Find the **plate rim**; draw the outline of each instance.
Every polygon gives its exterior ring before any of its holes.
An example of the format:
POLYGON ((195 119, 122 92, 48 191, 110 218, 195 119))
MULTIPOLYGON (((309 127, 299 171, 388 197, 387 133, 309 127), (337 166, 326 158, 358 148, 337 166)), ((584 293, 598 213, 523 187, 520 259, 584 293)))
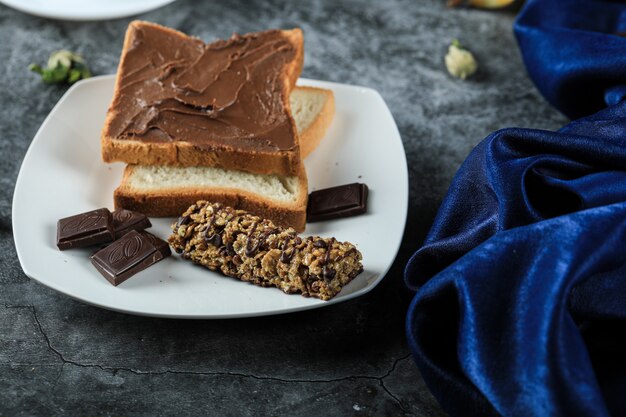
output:
POLYGON ((154 10, 165 6, 177 0, 155 0, 153 5, 131 9, 131 11, 119 12, 121 11, 96 14, 88 14, 55 12, 42 12, 24 5, 29 3, 17 2, 13 0, 0 0, 0 3, 12 9, 28 15, 57 20, 79 22, 100 21, 104 20, 117 19, 136 15, 154 10))
POLYGON ((385 109, 393 123, 393 127, 399 141, 403 162, 400 167, 403 173, 402 177, 406 183, 405 193, 403 193, 402 216, 404 220, 402 226, 402 232, 396 244, 392 260, 373 282, 361 289, 340 298, 336 298, 320 303, 283 308, 279 310, 270 310, 259 312, 231 313, 227 314, 178 314, 151 312, 129 308, 121 308, 93 301, 54 286, 51 282, 38 279, 24 264, 22 254, 16 233, 18 229, 16 221, 16 200, 23 183, 23 171, 26 162, 30 157, 48 123, 55 112, 68 98, 74 90, 84 87, 89 84, 115 78, 115 74, 109 74, 91 77, 71 85, 49 112, 32 139, 21 163, 16 180, 12 201, 12 224, 14 244, 19 263, 25 275, 42 285, 68 297, 83 303, 116 312, 139 316, 163 318, 186 319, 230 319, 279 315, 321 308, 351 300, 366 295, 380 284, 396 261, 405 234, 408 214, 409 198, 408 164, 406 157, 406 153, 398 127, 388 106, 378 91, 370 87, 304 78, 299 78, 297 85, 320 85, 355 88, 365 90, 377 96, 384 105, 385 109))

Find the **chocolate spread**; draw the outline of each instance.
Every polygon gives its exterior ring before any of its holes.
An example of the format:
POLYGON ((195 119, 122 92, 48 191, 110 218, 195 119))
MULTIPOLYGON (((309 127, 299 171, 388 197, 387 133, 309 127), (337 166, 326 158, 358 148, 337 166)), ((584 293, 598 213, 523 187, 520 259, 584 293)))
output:
POLYGON ((241 35, 234 34, 230 39, 206 44, 199 39, 188 37, 155 25, 133 24, 121 61, 117 94, 112 105, 113 116, 108 135, 117 139, 127 139, 156 142, 187 141, 201 148, 223 146, 257 150, 288 150, 295 147, 294 127, 283 104, 288 91, 287 82, 281 74, 296 56, 295 47, 277 30, 241 35))

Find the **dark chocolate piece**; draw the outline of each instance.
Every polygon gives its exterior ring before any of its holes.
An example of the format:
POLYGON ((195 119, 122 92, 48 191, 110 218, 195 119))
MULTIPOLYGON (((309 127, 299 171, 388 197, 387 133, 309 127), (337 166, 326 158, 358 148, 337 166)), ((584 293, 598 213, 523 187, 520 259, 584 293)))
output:
POLYGON ((60 219, 57 224, 57 245, 60 250, 65 250, 73 248, 78 248, 110 242, 115 239, 112 216, 109 210, 105 208, 99 209, 60 219))
POLYGON ((313 222, 353 216, 365 213, 367 209, 368 188, 366 184, 358 183, 344 185, 315 191, 309 194, 307 213, 307 222, 313 222))
POLYGON ((161 254, 166 257, 171 255, 171 251, 169 245, 165 240, 161 239, 154 235, 148 232, 144 231, 140 231, 139 233, 150 241, 161 254))
POLYGON ((124 209, 118 209, 112 213, 114 232, 115 230, 115 239, 118 239, 132 230, 139 231, 151 227, 151 223, 145 214, 124 209))
POLYGON ((170 249, 166 242, 144 231, 140 232, 132 230, 115 242, 91 256, 91 262, 106 279, 112 284, 116 286, 123 282, 132 276, 170 255, 170 249))

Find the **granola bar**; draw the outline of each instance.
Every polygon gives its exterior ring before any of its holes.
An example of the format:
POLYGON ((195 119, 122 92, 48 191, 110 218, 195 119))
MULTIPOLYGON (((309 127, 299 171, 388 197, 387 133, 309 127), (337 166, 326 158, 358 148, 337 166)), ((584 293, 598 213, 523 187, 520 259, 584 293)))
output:
POLYGON ((299 292, 303 295, 328 300, 340 292, 342 288, 363 270, 361 262, 362 255, 352 243, 338 241, 334 238, 299 237, 294 229, 277 227, 269 220, 229 207, 204 201, 199 201, 187 210, 172 226, 173 233, 168 240, 173 249, 187 259, 213 270, 219 270, 225 275, 265 287, 276 286, 286 293, 299 292))

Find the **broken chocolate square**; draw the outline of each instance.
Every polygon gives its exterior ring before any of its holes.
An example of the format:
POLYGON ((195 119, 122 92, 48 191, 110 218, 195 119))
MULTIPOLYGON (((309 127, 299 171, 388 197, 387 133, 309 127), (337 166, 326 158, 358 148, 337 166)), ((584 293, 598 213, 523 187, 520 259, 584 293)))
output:
POLYGON ((307 210, 307 222, 313 222, 353 216, 365 213, 367 209, 368 188, 366 184, 358 183, 354 183, 315 191, 309 194, 307 210))
POLYGON ((133 230, 139 231, 151 227, 151 221, 142 213, 137 212, 124 209, 117 209, 112 213, 114 232, 115 230, 115 238, 119 239, 127 233, 133 230))
POLYGON ((57 224, 57 245, 60 250, 64 250, 83 247, 110 242, 115 239, 112 216, 109 210, 104 208, 99 209, 60 219, 57 224))
POLYGON ((111 284, 116 286, 123 282, 132 276, 154 264, 171 254, 168 244, 150 233, 143 231, 140 232, 132 230, 115 242, 91 256, 91 262, 98 270, 111 284))

